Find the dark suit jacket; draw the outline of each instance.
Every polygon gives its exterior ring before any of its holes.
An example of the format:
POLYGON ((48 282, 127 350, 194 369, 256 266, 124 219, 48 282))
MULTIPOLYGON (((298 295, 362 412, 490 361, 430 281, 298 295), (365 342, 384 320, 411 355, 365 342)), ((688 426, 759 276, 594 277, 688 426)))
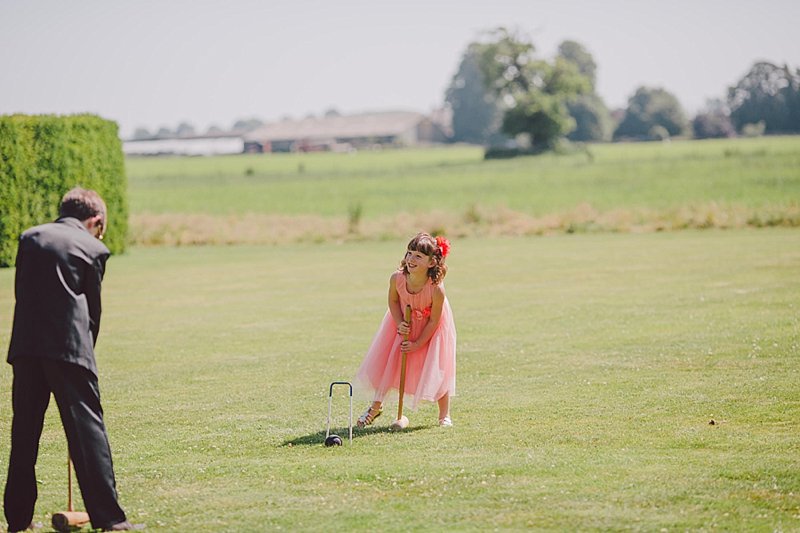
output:
POLYGON ((27 358, 44 358, 77 364, 97 375, 94 348, 99 332, 101 312, 101 285, 109 252, 105 245, 89 233, 78 219, 65 217, 53 222, 34 227, 24 232, 20 238, 16 262, 15 292, 16 302, 8 359, 9 364, 27 358))

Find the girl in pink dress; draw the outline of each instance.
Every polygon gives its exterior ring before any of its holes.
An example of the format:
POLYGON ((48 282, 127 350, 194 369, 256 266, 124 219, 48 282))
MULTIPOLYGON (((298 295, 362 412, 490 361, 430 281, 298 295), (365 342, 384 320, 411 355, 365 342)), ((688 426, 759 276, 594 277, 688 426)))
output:
POLYGON ((416 409, 420 400, 439 402, 439 426, 453 426, 449 415, 450 397, 455 395, 456 331, 451 310, 442 281, 447 271, 445 259, 449 251, 449 242, 442 237, 434 238, 426 233, 419 233, 410 241, 399 269, 392 274, 389 281, 388 310, 357 373, 357 379, 374 390, 373 402, 359 418, 357 423, 360 428, 371 424, 382 412, 383 400, 390 389, 399 389, 402 352, 407 352, 405 391, 405 401, 410 401, 411 409, 416 409), (404 321, 404 310, 408 304, 412 309, 410 324, 404 321), (402 340, 407 333, 409 341, 402 340))

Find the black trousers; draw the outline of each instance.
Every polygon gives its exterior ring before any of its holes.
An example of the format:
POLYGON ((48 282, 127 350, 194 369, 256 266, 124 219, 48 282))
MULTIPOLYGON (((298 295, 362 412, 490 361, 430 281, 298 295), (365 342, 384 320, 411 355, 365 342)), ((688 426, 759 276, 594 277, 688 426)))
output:
MULTIPOLYGON (((25 529, 32 521, 37 494, 35 467, 45 414, 52 393, 57 403, 82 497, 93 527, 106 528, 126 520, 125 514, 118 503, 111 453, 105 426, 96 376, 81 366, 69 363, 32 358, 14 362, 12 395, 13 413, 9 467, 4 496, 4 510, 10 532, 25 529)), ((63 484, 66 492, 67 479, 63 484)))

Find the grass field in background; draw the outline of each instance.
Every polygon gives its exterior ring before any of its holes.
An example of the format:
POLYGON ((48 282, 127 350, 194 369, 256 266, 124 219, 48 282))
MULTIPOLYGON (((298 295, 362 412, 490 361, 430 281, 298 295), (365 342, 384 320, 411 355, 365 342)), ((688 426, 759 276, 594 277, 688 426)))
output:
MULTIPOLYGON (((568 530, 664 530, 787 531, 800 530, 800 275, 800 233, 793 228, 637 234, 562 235, 538 238, 455 239, 446 283, 458 330, 458 395, 452 403, 453 429, 437 428, 435 404, 409 414, 412 428, 405 434, 387 433, 395 399, 374 428, 356 434, 352 447, 323 448, 328 382, 353 376, 384 312, 387 280, 407 240, 230 247, 138 248, 110 260, 104 288, 104 318, 98 349, 101 386, 122 503, 132 519, 159 531, 361 530, 365 531, 533 529, 568 530)), ((50 513, 65 506, 64 438, 53 404, 46 423, 37 474, 40 496, 35 518, 48 522, 50 513)), ((7 469, 11 368, 0 367, 0 482, 7 469)), ((0 345, 7 345, 13 302, 13 269, 0 270, 0 345)), ((342 434, 347 402, 342 393, 334 401, 335 429, 342 434)), ((356 411, 364 410, 366 398, 358 395, 356 411)))
POLYGON ((621 231, 651 231, 689 228, 800 225, 800 136, 745 139, 591 145, 583 152, 484 162, 481 148, 461 146, 412 150, 389 150, 381 152, 247 155, 204 158, 127 158, 133 242, 137 244, 248 243, 399 238, 398 226, 420 225, 455 235, 529 235, 553 232, 621 231))
POLYGON ((622 207, 646 207, 661 208, 713 202, 758 206, 796 202, 800 196, 800 136, 791 137, 651 143, 622 143, 590 146, 591 160, 583 151, 568 155, 545 155, 504 160, 483 161, 480 147, 456 147, 343 154, 322 153, 227 156, 204 158, 130 158, 126 160, 130 192, 130 205, 132 213, 200 213, 223 214, 255 213, 345 215, 352 203, 362 203, 365 218, 407 211, 451 210, 461 212, 469 205, 501 206, 538 215, 570 209, 584 202, 604 210, 622 207))

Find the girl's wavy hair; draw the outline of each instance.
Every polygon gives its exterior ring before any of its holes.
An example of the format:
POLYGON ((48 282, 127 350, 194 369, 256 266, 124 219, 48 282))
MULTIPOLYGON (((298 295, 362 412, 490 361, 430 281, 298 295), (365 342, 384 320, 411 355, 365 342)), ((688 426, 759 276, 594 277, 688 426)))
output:
MULTIPOLYGON (((437 285, 442 281, 447 272, 447 266, 442 251, 437 243, 436 239, 427 233, 418 233, 408 242, 407 251, 414 251, 422 253, 433 258, 435 263, 427 272, 433 283, 437 285)), ((405 274, 409 273, 404 256, 400 266, 405 274)))

